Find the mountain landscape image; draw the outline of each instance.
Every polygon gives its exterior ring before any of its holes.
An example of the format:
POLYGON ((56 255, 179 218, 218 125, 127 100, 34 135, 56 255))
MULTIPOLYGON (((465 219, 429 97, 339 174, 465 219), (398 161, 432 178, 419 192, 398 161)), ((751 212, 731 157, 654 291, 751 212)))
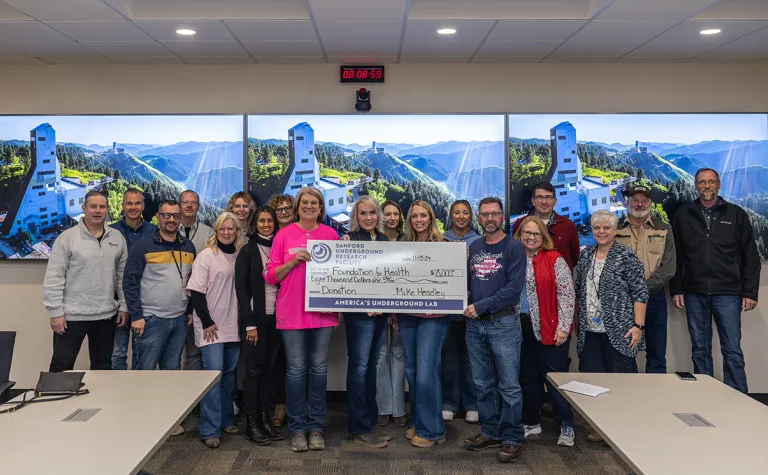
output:
POLYGON ((235 139, 242 134, 242 116, 217 117, 185 116, 150 116, 126 123, 126 117, 77 117, 5 117, 0 120, 0 258, 46 258, 58 233, 80 220, 82 200, 87 190, 96 189, 106 192, 109 202, 109 223, 121 219, 122 196, 127 188, 136 187, 144 191, 145 203, 144 219, 153 220, 159 202, 166 199, 177 199, 181 190, 192 189, 199 193, 201 203, 199 219, 211 225, 233 193, 243 188, 243 143, 235 139), (146 143, 120 140, 123 136, 131 138, 147 137, 146 143), (102 138, 98 142, 77 140, 90 137, 102 138), (34 204, 40 200, 48 200, 42 204, 34 204), (197 131, 209 128, 207 133, 197 131), (214 123, 207 126, 208 119, 214 123))
POLYGON ((761 258, 768 258, 768 116, 760 114, 721 115, 582 115, 568 116, 552 115, 510 116, 510 207, 512 219, 532 209, 530 186, 545 179, 555 185, 559 203, 571 195, 577 196, 570 203, 578 203, 579 209, 574 217, 574 206, 563 212, 580 225, 582 244, 591 244, 588 222, 589 216, 594 209, 609 209, 622 217, 626 212, 626 202, 620 190, 631 183, 643 183, 651 188, 654 205, 653 215, 670 223, 679 206, 697 197, 693 177, 698 169, 708 167, 719 172, 721 179, 720 196, 747 209, 761 258), (568 164, 553 161, 553 151, 557 147, 560 158, 574 156, 575 161, 568 164), (601 192, 607 200, 594 206, 594 200, 601 192), (563 148, 570 149, 570 154, 561 155, 563 148))

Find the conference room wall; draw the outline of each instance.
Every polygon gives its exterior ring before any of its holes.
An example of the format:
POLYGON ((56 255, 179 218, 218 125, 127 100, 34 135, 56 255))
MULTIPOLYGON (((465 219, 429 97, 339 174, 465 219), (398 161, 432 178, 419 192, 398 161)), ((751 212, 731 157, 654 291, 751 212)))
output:
MULTIPOLYGON (((768 64, 677 64, 538 64, 504 65, 462 64, 407 65, 387 65, 387 84, 370 86, 374 113, 480 113, 763 112, 768 112, 768 64)), ((3 66, 0 70, 0 114, 292 113, 354 113, 354 86, 338 85, 338 65, 165 66, 127 66, 79 65, 75 66, 3 66)), ((0 262, 0 330, 16 330, 18 334, 11 377, 22 388, 34 386, 40 371, 48 368, 52 340, 47 314, 40 303, 45 262, 0 262)), ((743 343, 751 392, 768 393, 768 291, 764 278, 757 310, 743 315, 743 343)), ((690 370, 690 344, 684 313, 670 308, 668 368, 690 370)), ((329 390, 344 390, 346 363, 343 327, 335 332, 330 358, 329 390)), ((715 336, 714 351, 718 377, 722 377, 719 347, 715 336)), ((85 345, 76 367, 87 368, 87 349, 85 345)))

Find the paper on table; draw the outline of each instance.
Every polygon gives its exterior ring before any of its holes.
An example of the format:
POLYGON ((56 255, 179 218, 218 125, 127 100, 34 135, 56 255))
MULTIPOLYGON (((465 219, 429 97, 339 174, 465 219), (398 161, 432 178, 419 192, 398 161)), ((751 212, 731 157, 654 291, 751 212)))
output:
POLYGON ((559 386, 559 389, 592 397, 596 397, 609 392, 610 390, 606 388, 589 384, 576 381, 572 381, 563 385, 559 386))

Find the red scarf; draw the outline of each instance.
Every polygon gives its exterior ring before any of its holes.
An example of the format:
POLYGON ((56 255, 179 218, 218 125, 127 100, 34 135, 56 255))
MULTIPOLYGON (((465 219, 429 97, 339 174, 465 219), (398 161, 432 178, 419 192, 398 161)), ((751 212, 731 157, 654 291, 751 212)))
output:
POLYGON ((541 343, 545 345, 554 345, 555 341, 555 336, 558 324, 558 309, 556 293, 556 282, 554 265, 557 258, 562 255, 555 250, 540 250, 532 260, 539 311, 541 343))

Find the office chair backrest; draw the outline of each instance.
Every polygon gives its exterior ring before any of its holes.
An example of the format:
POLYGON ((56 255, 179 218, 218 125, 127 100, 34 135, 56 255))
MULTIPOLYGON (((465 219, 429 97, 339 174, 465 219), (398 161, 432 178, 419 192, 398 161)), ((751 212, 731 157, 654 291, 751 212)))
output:
POLYGON ((9 381, 10 372, 15 341, 16 333, 15 331, 0 331, 0 385, 9 381))

